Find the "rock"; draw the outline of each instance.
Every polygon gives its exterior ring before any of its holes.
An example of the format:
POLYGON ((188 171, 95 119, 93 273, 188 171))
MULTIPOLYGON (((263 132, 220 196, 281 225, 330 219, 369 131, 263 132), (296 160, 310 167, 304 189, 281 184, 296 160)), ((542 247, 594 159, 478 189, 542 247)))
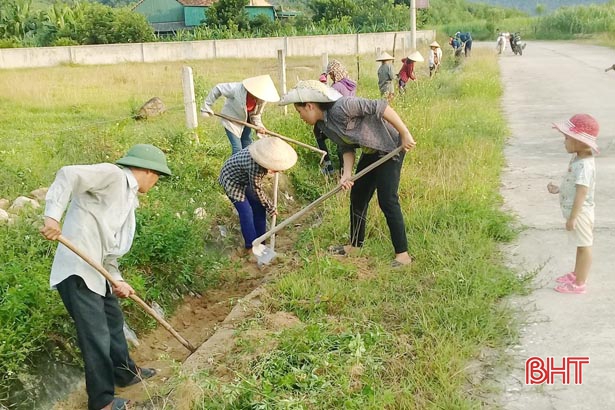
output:
POLYGON ((200 207, 195 209, 194 214, 195 219, 204 220, 207 216, 206 210, 203 208, 200 207))
POLYGON ((17 198, 9 208, 8 211, 12 213, 17 213, 22 209, 27 206, 29 206, 35 209, 39 208, 40 204, 34 199, 23 196, 21 196, 17 198))
POLYGON ((32 191, 30 194, 32 197, 39 201, 44 201, 47 193, 48 192, 48 188, 44 187, 42 187, 32 191))
POLYGON ((10 205, 10 201, 9 200, 4 198, 0 198, 0 209, 5 210, 7 210, 8 209, 10 205))
POLYGON ((7 214, 6 210, 0 208, 0 223, 8 222, 10 218, 8 212, 7 214))
POLYGON ((135 117, 137 119, 148 119, 148 118, 160 115, 166 111, 166 106, 159 97, 153 97, 144 104, 138 111, 135 117))

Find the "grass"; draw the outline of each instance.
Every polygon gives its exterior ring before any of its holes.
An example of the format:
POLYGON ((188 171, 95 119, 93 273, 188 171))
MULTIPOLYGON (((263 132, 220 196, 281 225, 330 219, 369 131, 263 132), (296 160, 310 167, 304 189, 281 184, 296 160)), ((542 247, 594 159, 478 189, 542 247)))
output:
MULTIPOLYGON (((329 245, 347 242, 348 198, 341 194, 315 211, 322 223, 294 228, 297 267, 274 280, 261 315, 246 322, 223 374, 212 372, 193 377, 203 395, 194 397, 194 409, 287 408, 478 408, 480 390, 468 390, 466 365, 484 348, 500 348, 516 337, 511 312, 499 306, 500 298, 523 289, 524 283, 503 267, 497 245, 514 237, 510 218, 500 211, 499 175, 503 162, 502 146, 508 130, 498 106, 501 90, 494 53, 475 50, 473 57, 458 67, 447 54, 444 68, 434 80, 428 80, 426 64, 418 66, 420 81, 392 103, 419 142, 416 150, 405 158, 400 193, 414 265, 408 272, 391 270, 392 249, 385 220, 374 202, 369 212, 366 245, 358 259, 334 260, 323 251, 329 245), (262 316, 280 310, 290 312, 302 320, 302 326, 267 334, 261 338, 250 337, 250 331, 264 328, 262 316)), ((127 278, 146 299, 159 301, 168 312, 178 303, 178 297, 191 291, 202 292, 224 281, 232 239, 220 240, 214 233, 216 225, 233 225, 235 216, 216 182, 217 172, 230 149, 217 120, 204 120, 194 135, 183 128, 180 63, 85 66, 0 71, 0 197, 13 198, 50 183, 60 165, 113 161, 135 142, 155 143, 166 151, 174 174, 141 200, 138 216, 138 239, 123 263, 127 278), (130 116, 139 105, 156 95, 169 107, 166 115, 146 121, 133 121, 130 116), (208 215, 202 222, 191 218, 195 208, 205 206, 208 215)), ((36 233, 41 211, 31 211, 17 224, 0 226, 0 259, 12 261, 0 269, 0 313, 4 345, 0 349, 6 382, 20 372, 33 352, 74 351, 74 332, 56 294, 46 289, 53 247, 36 233)), ((235 61, 193 62, 199 97, 214 84, 269 72, 275 79, 276 61, 265 59, 239 63, 235 61)), ((307 202, 330 189, 320 181, 316 156, 299 148, 300 162, 290 173, 298 200, 307 202)), ((281 134, 313 144, 311 131, 291 108, 285 117, 282 109, 271 105, 265 113, 265 125, 281 134)), ((297 79, 318 78, 320 59, 289 59, 289 86, 297 79)), ((360 95, 377 99, 376 65, 370 56, 361 58, 360 95)), ((125 308, 129 323, 143 329, 153 324, 129 304, 125 308)), ((341 59, 356 79, 355 58, 341 59)))

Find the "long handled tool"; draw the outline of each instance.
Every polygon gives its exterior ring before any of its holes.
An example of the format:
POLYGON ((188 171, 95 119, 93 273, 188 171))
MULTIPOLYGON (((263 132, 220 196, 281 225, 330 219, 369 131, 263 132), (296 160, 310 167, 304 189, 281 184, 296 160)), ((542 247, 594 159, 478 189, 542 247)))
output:
MULTIPOLYGON (((269 246, 269 250, 272 255, 269 259, 265 260, 261 260, 261 258, 257 256, 257 262, 259 266, 267 264, 276 256, 275 249, 275 240, 276 236, 275 233, 271 235, 269 246)), ((273 194, 273 206, 277 211, 278 196, 279 172, 274 173, 273 194)), ((277 212, 273 216, 271 222, 271 229, 275 228, 277 219, 277 212)))
MULTIPOLYGON (((266 134, 279 138, 285 141, 311 150, 318 153, 321 157, 320 162, 321 164, 323 162, 324 158, 328 153, 316 147, 310 145, 287 137, 269 130, 265 130, 266 134)), ((257 130, 261 128, 256 126, 255 125, 233 117, 228 116, 224 114, 218 113, 214 113, 214 115, 219 117, 248 127, 257 130)))
MULTIPOLYGON (((171 325, 167 322, 154 310, 135 294, 134 294, 129 297, 136 302, 149 314, 153 317, 167 330, 185 347, 193 353, 196 349, 196 348, 175 331, 171 325)), ((66 238, 60 234, 58 241, 68 248, 100 273, 114 286, 118 285, 117 281, 113 279, 111 275, 103 266, 92 259, 66 238)))
MULTIPOLYGON (((320 197, 295 214, 284 220, 284 221, 256 239, 252 242, 253 248, 252 247, 253 252, 257 257, 260 263, 269 263, 275 256, 275 252, 269 248, 262 244, 262 242, 298 219, 329 198, 337 193, 343 188, 340 184, 333 189, 320 197)), ((371 164, 350 178, 351 181, 355 181, 398 154, 403 149, 402 145, 375 162, 371 164)))
POLYGON ((610 70, 615 70, 615 64, 612 65, 612 66, 605 69, 605 72, 608 72, 610 70))

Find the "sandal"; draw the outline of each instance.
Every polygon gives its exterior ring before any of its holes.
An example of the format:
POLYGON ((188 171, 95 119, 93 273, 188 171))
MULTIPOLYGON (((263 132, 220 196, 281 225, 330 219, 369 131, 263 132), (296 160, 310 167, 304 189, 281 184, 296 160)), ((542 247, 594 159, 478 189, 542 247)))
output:
POLYGON ((328 248, 328 250, 329 252, 334 255, 346 256, 348 254, 347 253, 343 245, 333 245, 328 248))
POLYGON ((566 274, 558 277, 557 276, 556 281, 558 283, 572 283, 576 282, 576 276, 575 272, 570 272, 566 274))
POLYGON ((570 283, 564 283, 555 287, 554 290, 561 293, 576 294, 582 294, 586 293, 586 286, 585 284, 581 285, 576 285, 573 281, 573 283, 568 282, 570 283))
POLYGON ((115 397, 111 405, 111 410, 127 410, 128 408, 128 404, 130 404, 130 400, 125 399, 117 397, 115 397))
POLYGON ((137 373, 128 383, 124 384, 118 384, 119 387, 126 387, 131 386, 137 384, 146 379, 148 379, 152 377, 157 373, 155 369, 151 368, 138 368, 137 373))
POLYGON ((413 261, 411 259, 409 262, 405 263, 403 263, 395 259, 390 264, 392 268, 396 268, 407 267, 411 265, 413 261))

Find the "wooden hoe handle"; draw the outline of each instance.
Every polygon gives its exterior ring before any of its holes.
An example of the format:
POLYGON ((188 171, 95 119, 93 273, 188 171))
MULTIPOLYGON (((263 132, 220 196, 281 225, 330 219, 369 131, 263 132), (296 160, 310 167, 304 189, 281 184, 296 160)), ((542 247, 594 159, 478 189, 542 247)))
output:
MULTIPOLYGON (((129 298, 137 303, 150 315, 155 319, 181 343, 185 347, 193 353, 196 349, 196 348, 175 331, 176 330, 154 310, 140 298, 136 294, 132 294, 129 298)), ((91 266, 104 276, 106 280, 110 282, 113 286, 117 287, 118 283, 104 267, 99 263, 95 261, 78 248, 64 236, 60 235, 58 241, 80 257, 91 266)))

